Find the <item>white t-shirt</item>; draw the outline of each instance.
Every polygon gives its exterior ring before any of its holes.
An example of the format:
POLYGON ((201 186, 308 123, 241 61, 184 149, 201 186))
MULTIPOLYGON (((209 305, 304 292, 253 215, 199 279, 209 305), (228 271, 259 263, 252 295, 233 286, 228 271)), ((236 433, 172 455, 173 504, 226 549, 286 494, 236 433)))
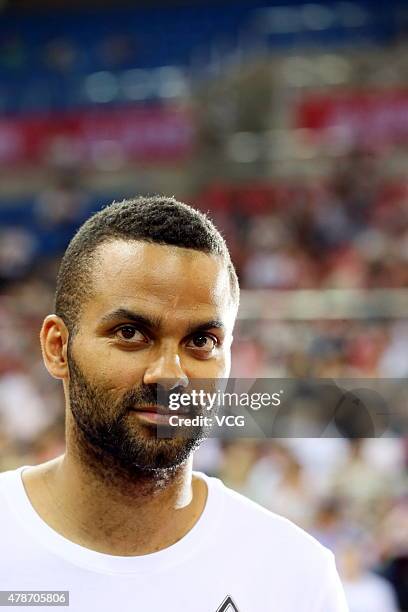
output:
MULTIPOLYGON (((107 555, 85 548, 64 538, 45 523, 32 507, 22 481, 22 468, 0 474, 0 591, 69 591, 69 611, 75 612, 219 612, 347 612, 347 607, 336 569, 333 555, 313 538, 284 518, 273 514, 223 485, 221 481, 196 472, 207 484, 208 494, 205 509, 194 527, 178 543, 152 554, 131 557, 107 555)), ((48 606, 37 606, 35 610, 49 610, 48 606)))

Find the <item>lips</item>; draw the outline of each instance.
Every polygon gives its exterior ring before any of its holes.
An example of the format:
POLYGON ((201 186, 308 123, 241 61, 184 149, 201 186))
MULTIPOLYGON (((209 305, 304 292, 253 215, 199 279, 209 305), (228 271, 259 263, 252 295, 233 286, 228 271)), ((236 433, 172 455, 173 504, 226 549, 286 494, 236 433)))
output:
POLYGON ((142 423, 153 425, 168 425, 169 423, 170 417, 172 414, 167 408, 165 412, 164 406, 142 406, 139 408, 135 408, 130 411, 135 414, 137 414, 138 421, 142 421, 142 423))
POLYGON ((192 415, 194 411, 190 408, 177 408, 177 410, 171 410, 167 407, 162 405, 145 405, 132 408, 131 411, 141 413, 154 414, 166 416, 177 415, 192 415))
POLYGON ((143 405, 145 406, 140 406, 130 409, 133 411, 147 413, 153 413, 169 415, 172 414, 172 410, 171 412, 167 407, 160 405, 143 405))

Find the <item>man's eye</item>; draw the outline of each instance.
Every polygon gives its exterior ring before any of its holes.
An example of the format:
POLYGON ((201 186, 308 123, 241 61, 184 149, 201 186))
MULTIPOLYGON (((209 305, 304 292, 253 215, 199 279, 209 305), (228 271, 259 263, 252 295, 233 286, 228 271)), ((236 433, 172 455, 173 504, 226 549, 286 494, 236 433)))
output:
POLYGON ((119 339, 128 341, 132 340, 139 341, 146 341, 146 337, 135 327, 130 325, 126 325, 119 328, 115 331, 115 335, 119 336, 119 339))
POLYGON ((187 345, 188 347, 208 352, 212 351, 216 347, 218 343, 217 339, 211 335, 205 334, 198 334, 193 336, 187 345))

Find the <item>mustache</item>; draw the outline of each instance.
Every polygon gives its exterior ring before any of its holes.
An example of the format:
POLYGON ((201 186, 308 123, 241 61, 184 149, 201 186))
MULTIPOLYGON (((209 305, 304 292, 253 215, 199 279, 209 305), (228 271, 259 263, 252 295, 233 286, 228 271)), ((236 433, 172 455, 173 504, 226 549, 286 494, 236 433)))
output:
POLYGON ((168 408, 170 400, 170 395, 174 393, 183 393, 183 387, 179 386, 175 387, 170 390, 165 389, 163 386, 157 383, 153 383, 148 385, 142 384, 140 386, 125 394, 120 402, 124 412, 127 412, 136 406, 145 405, 159 405, 168 408))

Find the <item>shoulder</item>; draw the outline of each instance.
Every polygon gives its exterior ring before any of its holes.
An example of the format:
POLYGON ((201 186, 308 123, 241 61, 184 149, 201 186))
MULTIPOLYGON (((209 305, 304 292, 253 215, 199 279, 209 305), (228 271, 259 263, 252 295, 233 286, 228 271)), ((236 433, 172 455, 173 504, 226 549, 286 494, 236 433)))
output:
POLYGON ((14 521, 15 516, 18 511, 21 499, 21 473, 23 468, 19 468, 6 471, 0 473, 0 528, 2 532, 7 531, 10 521, 14 521))
POLYGON ((290 563, 294 569, 296 565, 302 566, 309 565, 325 570, 334 563, 333 554, 308 533, 287 519, 268 510, 241 494, 225 486, 220 480, 203 475, 208 485, 210 495, 217 495, 223 506, 223 529, 224 537, 228 534, 231 539, 248 549, 256 549, 258 556, 267 555, 269 559, 273 556, 279 557, 281 563, 290 563))
POLYGON ((11 469, 6 471, 0 472, 0 494, 4 498, 8 498, 18 491, 21 486, 22 481, 21 478, 21 474, 26 466, 25 466, 14 469, 11 469))
POLYGON ((15 469, 10 469, 5 471, 1 471, 0 474, 0 491, 4 491, 5 490, 10 486, 13 481, 17 480, 23 468, 19 468, 15 469))

